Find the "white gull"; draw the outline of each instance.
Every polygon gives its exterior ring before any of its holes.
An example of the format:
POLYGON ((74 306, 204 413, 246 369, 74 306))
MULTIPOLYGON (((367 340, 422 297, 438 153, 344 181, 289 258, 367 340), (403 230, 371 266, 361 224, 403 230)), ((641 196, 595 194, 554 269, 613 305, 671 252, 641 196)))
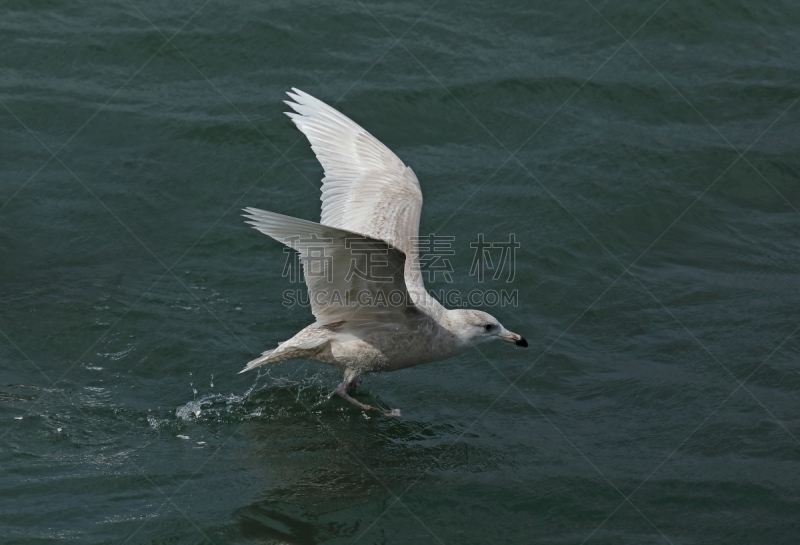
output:
POLYGON ((422 279, 416 243, 423 196, 416 175, 394 153, 356 123, 333 108, 302 91, 294 88, 287 103, 294 111, 286 113, 306 136, 323 168, 321 223, 317 223, 253 208, 244 209, 249 225, 299 252, 315 322, 246 365, 243 372, 268 364, 294 359, 309 359, 331 364, 345 373, 335 393, 359 408, 399 417, 400 410, 385 410, 362 403, 350 396, 366 372, 397 370, 455 356, 472 342, 501 339, 526 348, 527 340, 503 327, 494 317, 482 311, 467 309, 447 309, 427 293, 422 279))

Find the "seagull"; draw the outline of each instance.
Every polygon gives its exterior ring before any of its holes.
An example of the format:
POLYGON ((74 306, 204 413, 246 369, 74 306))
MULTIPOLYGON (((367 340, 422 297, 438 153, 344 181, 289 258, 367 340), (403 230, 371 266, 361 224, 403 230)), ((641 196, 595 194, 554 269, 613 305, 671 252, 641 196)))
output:
POLYGON ((244 210, 248 225, 299 252, 315 322, 247 364, 241 372, 287 360, 306 359, 333 365, 345 374, 334 393, 364 411, 376 411, 389 416, 400 416, 400 411, 366 405, 351 396, 366 373, 398 370, 455 356, 472 343, 499 339, 525 348, 529 345, 523 337, 506 329, 489 313, 471 309, 447 309, 427 293, 422 279, 416 241, 423 198, 417 176, 390 149, 344 114, 295 87, 285 102, 293 111, 286 113, 308 140, 324 171, 321 189, 322 213, 318 223, 249 207, 244 210))

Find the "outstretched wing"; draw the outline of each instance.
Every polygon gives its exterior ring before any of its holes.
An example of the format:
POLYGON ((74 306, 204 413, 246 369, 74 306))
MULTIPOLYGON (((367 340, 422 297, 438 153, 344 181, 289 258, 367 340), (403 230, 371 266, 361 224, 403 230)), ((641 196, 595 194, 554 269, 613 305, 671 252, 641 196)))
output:
POLYGON ((329 323, 342 320, 353 321, 374 321, 384 323, 401 322, 403 318, 414 312, 414 306, 406 288, 403 272, 406 258, 403 252, 380 240, 349 231, 254 208, 245 208, 243 214, 254 228, 299 252, 309 293, 312 312, 319 323, 329 323))
POLYGON ((360 126, 333 108, 302 91, 294 88, 288 95, 294 100, 285 102, 295 111, 286 113, 310 141, 312 148, 323 167, 321 224, 362 234, 371 238, 389 242, 406 254, 405 277, 410 291, 425 290, 420 273, 416 245, 422 201, 422 194, 416 175, 393 152, 360 126))

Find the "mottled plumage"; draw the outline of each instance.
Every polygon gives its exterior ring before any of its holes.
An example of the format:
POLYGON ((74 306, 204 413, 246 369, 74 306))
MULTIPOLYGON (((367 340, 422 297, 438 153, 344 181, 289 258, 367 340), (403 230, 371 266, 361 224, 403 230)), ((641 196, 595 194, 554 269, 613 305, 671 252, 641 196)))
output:
POLYGON ((415 246, 423 196, 415 173, 383 144, 346 116, 304 92, 294 89, 287 104, 295 111, 287 113, 306 136, 323 168, 321 223, 316 223, 253 208, 245 208, 245 216, 253 227, 298 251, 303 263, 312 312, 317 321, 248 364, 242 372, 264 365, 292 359, 311 359, 333 365, 344 372, 344 380, 335 391, 345 399, 364 410, 378 410, 389 415, 400 415, 398 410, 385 411, 361 403, 348 395, 359 383, 361 374, 376 371, 392 371, 454 356, 471 342, 499 338, 527 347, 524 338, 503 328, 495 318, 485 312, 464 309, 448 310, 427 294, 421 274, 415 246), (312 270, 306 265, 315 259, 319 266, 312 270))

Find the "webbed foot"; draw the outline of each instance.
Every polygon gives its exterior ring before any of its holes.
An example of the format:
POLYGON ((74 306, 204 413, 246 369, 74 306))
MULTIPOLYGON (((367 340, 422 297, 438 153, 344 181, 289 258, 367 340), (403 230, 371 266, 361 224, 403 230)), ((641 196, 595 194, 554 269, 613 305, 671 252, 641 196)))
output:
POLYGON ((335 393, 353 405, 365 411, 372 411, 379 412, 386 416, 395 417, 400 417, 401 413, 399 409, 383 409, 362 403, 349 395, 348 392, 354 390, 353 383, 357 383, 360 382, 360 377, 356 377, 355 379, 341 383, 336 389, 335 393))

